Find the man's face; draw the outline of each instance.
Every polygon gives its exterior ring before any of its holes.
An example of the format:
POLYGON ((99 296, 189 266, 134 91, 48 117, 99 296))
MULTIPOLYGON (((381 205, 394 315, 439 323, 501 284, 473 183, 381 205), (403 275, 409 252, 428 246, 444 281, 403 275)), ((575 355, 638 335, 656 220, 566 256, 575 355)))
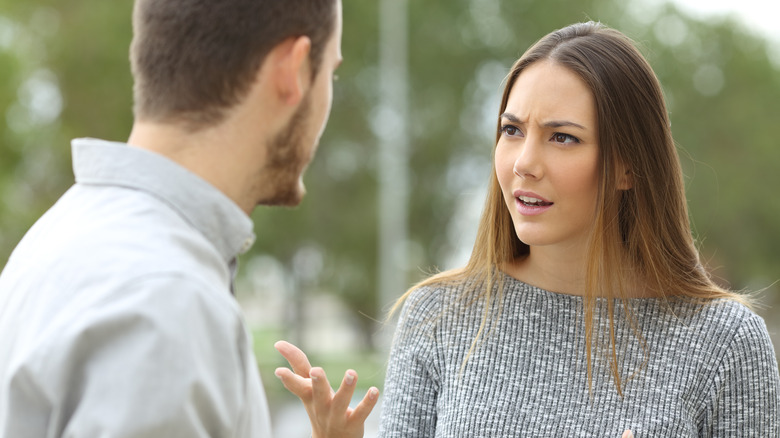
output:
POLYGON ((304 172, 314 155, 328 119, 332 103, 334 72, 342 60, 341 49, 342 22, 341 1, 337 1, 337 16, 334 30, 325 48, 319 69, 310 89, 301 101, 298 108, 287 124, 269 145, 269 157, 267 166, 263 171, 267 176, 265 180, 271 182, 275 187, 270 196, 258 200, 258 205, 275 205, 294 206, 300 203, 305 193, 305 188, 302 180, 304 172))

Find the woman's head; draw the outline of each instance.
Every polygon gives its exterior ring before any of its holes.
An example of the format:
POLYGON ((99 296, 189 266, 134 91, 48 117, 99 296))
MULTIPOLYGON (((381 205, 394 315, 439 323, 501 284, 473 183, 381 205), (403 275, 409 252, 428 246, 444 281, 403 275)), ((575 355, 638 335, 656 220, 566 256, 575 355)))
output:
POLYGON ((500 128, 494 154, 495 173, 518 239, 525 244, 538 248, 564 248, 565 254, 575 257, 586 249, 590 238, 599 191, 600 169, 598 127, 593 96, 587 85, 569 69, 549 60, 540 60, 530 65, 516 80, 508 96, 506 105, 500 117, 500 128))
MULTIPOLYGON (((507 78, 499 113, 504 115, 511 94, 521 75, 529 68, 543 63, 561 67, 578 77, 591 94, 596 118, 598 145, 598 190, 589 256, 601 262, 629 263, 643 275, 655 276, 656 269, 646 266, 649 257, 655 255, 667 256, 672 251, 689 266, 697 263, 688 224, 681 169, 670 130, 670 125, 661 88, 650 66, 628 38, 619 32, 592 22, 572 25, 548 34, 528 50, 513 66, 507 78)), ((477 246, 495 244, 496 264, 510 261, 529 252, 529 247, 517 238, 496 176, 492 180, 487 208, 480 229, 484 237, 492 234, 493 239, 477 242, 477 246)), ((502 120, 498 120, 497 142, 501 139, 502 120)))

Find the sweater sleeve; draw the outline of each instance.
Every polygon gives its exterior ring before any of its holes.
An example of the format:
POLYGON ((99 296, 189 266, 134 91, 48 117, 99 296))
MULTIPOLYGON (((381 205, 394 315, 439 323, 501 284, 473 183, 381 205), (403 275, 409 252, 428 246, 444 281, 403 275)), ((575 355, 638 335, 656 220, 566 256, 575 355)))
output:
POLYGON ((712 408, 712 437, 776 437, 780 436, 780 377, 773 347, 763 320, 754 313, 744 320, 736 332, 715 377, 716 388, 712 408))
POLYGON ((405 438, 424 437, 434 437, 437 419, 436 407, 439 388, 439 365, 436 360, 437 326, 440 322, 440 306, 436 291, 425 287, 412 293, 404 305, 393 340, 385 383, 379 436, 386 438, 401 437, 405 438))

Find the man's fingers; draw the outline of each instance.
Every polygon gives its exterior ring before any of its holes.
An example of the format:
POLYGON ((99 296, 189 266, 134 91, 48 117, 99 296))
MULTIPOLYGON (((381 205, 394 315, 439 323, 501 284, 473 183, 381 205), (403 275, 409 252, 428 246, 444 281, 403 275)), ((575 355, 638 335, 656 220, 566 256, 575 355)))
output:
POLYGON ((348 408, 355 390, 357 379, 357 373, 353 370, 347 370, 338 391, 334 393, 323 369, 319 367, 312 368, 305 354, 295 346, 285 341, 278 341, 274 346, 292 366, 292 371, 283 367, 277 369, 274 374, 282 380, 284 386, 303 401, 313 425, 315 417, 347 414, 347 420, 352 424, 364 422, 375 406, 378 400, 379 390, 373 386, 353 411, 348 408))
POLYGON ((310 362, 304 352, 292 344, 285 341, 279 341, 274 344, 274 346, 277 350, 290 364, 294 372, 300 376, 308 378, 311 368, 310 362))
POLYGON ((319 367, 311 368, 310 374, 312 385, 312 396, 317 410, 324 409, 329 410, 330 402, 333 396, 333 391, 328 381, 324 370, 319 367))
POLYGON ((352 412, 350 415, 350 421, 358 421, 362 423, 366 421, 366 420, 378 401, 379 391, 376 387, 371 387, 361 401, 352 412))
POLYGON ((623 434, 621 438, 634 438, 633 432, 630 430, 626 430, 623 434))
POLYGON ((309 402, 312 397, 312 385, 311 380, 302 377, 294 373, 290 370, 286 368, 277 368, 275 371, 275 375, 281 380, 286 389, 301 399, 305 403, 309 402))
POLYGON ((357 373, 352 370, 348 370, 345 375, 343 380, 333 399, 333 407, 336 412, 346 412, 355 390, 355 386, 357 379, 357 373))

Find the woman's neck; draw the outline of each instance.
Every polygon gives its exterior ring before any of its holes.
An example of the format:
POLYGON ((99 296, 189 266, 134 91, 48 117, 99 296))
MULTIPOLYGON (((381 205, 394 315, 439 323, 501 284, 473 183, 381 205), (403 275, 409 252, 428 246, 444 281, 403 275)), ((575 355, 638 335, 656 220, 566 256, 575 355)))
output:
POLYGON ((530 285, 553 292, 574 295, 584 295, 586 280, 586 267, 584 251, 577 251, 569 248, 565 250, 549 247, 531 247, 529 254, 506 265, 504 269, 507 274, 530 285))
MULTIPOLYGON (((531 247, 528 255, 517 259, 505 265, 503 269, 506 273, 516 279, 533 286, 552 292, 564 294, 581 296, 585 294, 587 278, 587 258, 585 250, 577 250, 573 248, 557 248, 551 247, 531 247)), ((625 278, 623 296, 629 298, 644 298, 656 296, 647 289, 645 283, 635 278, 625 278)), ((610 295, 614 297, 619 297, 614 290, 610 295)), ((602 295, 599 291, 596 295, 602 295)))

